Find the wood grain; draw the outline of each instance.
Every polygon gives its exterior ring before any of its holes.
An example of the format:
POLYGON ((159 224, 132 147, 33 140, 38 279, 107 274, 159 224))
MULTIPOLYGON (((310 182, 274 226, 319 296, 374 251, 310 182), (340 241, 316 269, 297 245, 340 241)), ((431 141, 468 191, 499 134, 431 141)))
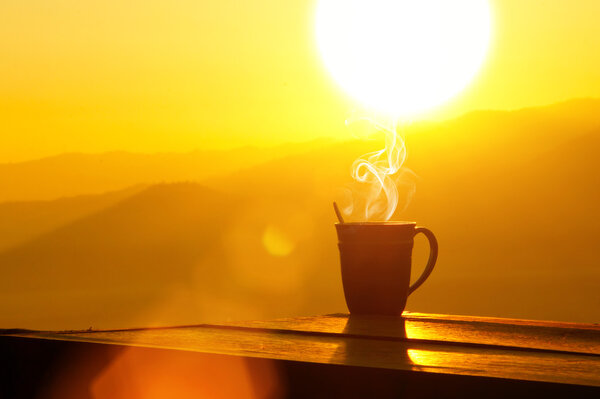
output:
POLYGON ((253 328, 276 329, 292 331, 340 334, 370 337, 436 341, 469 344, 491 345, 574 353, 583 353, 600 355, 600 326, 591 324, 563 323, 461 316, 431 315, 405 312, 403 319, 388 317, 372 317, 366 316, 349 318, 347 314, 338 314, 316 317, 306 317, 261 321, 233 322, 226 325, 253 328))
POLYGON ((481 376, 518 380, 561 383, 600 387, 600 329, 593 325, 560 325, 552 323, 505 322, 497 319, 453 317, 407 313, 405 318, 366 317, 357 318, 340 315, 283 319, 270 321, 254 321, 223 324, 128 330, 65 332, 42 332, 19 335, 44 339, 75 341, 172 349, 198 352, 316 363, 372 367, 389 369, 458 375, 481 376))

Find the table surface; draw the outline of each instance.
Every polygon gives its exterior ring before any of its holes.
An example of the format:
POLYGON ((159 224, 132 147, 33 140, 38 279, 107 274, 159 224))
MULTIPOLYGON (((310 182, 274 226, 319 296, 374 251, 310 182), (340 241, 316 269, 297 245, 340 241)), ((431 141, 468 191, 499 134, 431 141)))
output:
POLYGON ((91 331, 40 332, 15 332, 10 335, 31 338, 144 347, 327 364, 358 366, 429 373, 499 378, 515 380, 560 383, 600 387, 600 325, 462 316, 440 315, 405 312, 402 318, 369 316, 356 317, 345 314, 280 319, 265 321, 250 321, 157 328, 91 331))

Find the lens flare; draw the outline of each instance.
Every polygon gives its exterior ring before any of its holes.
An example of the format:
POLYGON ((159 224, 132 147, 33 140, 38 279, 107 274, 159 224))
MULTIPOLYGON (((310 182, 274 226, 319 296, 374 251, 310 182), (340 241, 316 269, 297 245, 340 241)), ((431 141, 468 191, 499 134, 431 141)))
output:
POLYGON ((271 255, 276 256, 286 256, 290 254, 294 249, 295 245, 288 235, 283 232, 283 231, 272 225, 269 225, 265 230, 262 237, 262 241, 265 248, 271 255))

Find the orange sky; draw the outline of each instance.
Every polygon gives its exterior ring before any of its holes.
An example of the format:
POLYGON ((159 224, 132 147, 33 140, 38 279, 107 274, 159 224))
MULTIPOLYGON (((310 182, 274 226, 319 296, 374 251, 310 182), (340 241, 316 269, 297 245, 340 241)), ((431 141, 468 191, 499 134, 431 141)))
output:
MULTIPOLYGON (((69 151, 97 152, 120 149, 134 151, 185 151, 198 148, 272 144, 284 141, 301 141, 324 136, 347 137, 343 119, 355 105, 332 80, 319 59, 313 33, 314 1, 287 0, 221 1, 110 0, 96 1, 66 0, 5 0, 0 3, 0 115, 2 139, 0 162, 24 160, 69 151)), ((492 4, 494 27, 491 48, 483 69, 466 91, 445 106, 428 115, 432 119, 443 119, 481 108, 508 109, 547 104, 575 97, 600 97, 600 2, 595 0, 562 1, 554 0, 493 0, 492 4)))

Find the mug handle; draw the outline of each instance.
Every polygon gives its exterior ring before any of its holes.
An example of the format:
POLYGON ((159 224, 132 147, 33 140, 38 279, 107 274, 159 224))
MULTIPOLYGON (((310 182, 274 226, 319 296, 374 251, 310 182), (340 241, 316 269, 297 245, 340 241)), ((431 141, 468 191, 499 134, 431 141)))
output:
POLYGON ((419 233, 423 233, 429 241, 430 249, 430 253, 428 261, 426 266, 422 274, 414 284, 409 287, 408 294, 409 295, 422 285, 432 272, 436 262, 438 254, 438 244, 437 240, 432 231, 426 228, 422 227, 417 227, 415 230, 415 236, 419 233))

